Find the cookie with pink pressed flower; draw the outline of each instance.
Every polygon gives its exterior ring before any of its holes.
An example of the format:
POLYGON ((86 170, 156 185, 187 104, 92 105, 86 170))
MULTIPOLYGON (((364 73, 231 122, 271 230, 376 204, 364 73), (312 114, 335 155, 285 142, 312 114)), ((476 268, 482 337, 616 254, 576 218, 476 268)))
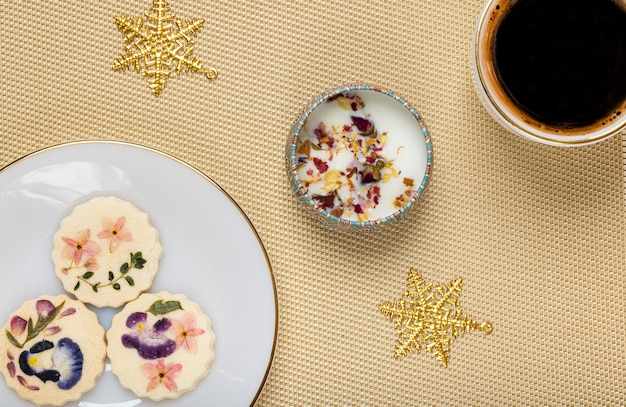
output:
POLYGON ((19 396, 38 405, 50 405, 59 406, 79 398, 94 387, 97 379, 103 371, 106 354, 106 347, 103 330, 95 313, 85 307, 82 302, 71 299, 66 295, 58 296, 43 296, 37 299, 24 302, 18 310, 11 314, 4 327, 5 333, 0 336, 0 371, 9 387, 16 391, 19 396))
POLYGON ((129 303, 113 318, 111 327, 106 334, 108 345, 107 351, 111 364, 111 370, 118 377, 121 384, 132 391, 140 398, 148 398, 155 401, 178 398, 182 394, 195 388, 201 379, 207 375, 215 356, 215 338, 210 319, 197 303, 190 301, 185 295, 161 292, 154 294, 143 294, 136 300, 129 303))
POLYGON ((56 275, 61 281, 66 291, 73 294, 82 301, 101 307, 107 306, 118 307, 136 298, 150 287, 154 277, 158 270, 158 264, 163 251, 158 232, 151 223, 148 215, 129 202, 113 196, 94 198, 75 207, 69 215, 63 219, 58 230, 54 236, 52 256, 56 275))

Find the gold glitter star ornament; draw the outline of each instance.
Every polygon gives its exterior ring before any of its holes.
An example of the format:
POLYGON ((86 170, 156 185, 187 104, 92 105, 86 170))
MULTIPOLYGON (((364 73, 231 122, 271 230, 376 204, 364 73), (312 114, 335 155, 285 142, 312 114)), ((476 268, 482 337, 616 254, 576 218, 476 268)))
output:
POLYGON ((427 284, 419 271, 411 268, 407 282, 407 289, 405 296, 393 302, 386 302, 379 305, 380 312, 389 317, 394 323, 399 337, 395 346, 394 355, 396 359, 405 356, 414 351, 419 352, 423 347, 445 367, 447 367, 451 343, 462 334, 476 330, 480 330, 486 335, 491 333, 493 328, 489 323, 479 323, 463 313, 459 300, 462 287, 462 279, 458 278, 444 284, 427 284))
POLYGON ((204 68, 201 62, 193 52, 193 38, 197 36, 205 21, 197 18, 182 20, 172 13, 169 4, 164 0, 154 0, 151 10, 145 14, 145 19, 141 17, 116 16, 115 20, 119 29, 125 36, 124 46, 125 50, 117 59, 113 66, 113 71, 123 71, 132 69, 146 77, 154 95, 158 97, 163 91, 169 77, 174 73, 179 74, 183 72, 196 73, 204 73, 209 80, 217 79, 218 73, 215 68, 204 68))

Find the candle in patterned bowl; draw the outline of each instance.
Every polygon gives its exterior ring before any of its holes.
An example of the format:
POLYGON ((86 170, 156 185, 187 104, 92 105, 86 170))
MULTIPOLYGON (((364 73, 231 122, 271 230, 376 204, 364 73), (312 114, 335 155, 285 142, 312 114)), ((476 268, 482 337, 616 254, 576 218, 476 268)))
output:
POLYGON ((331 226, 356 231, 374 229, 394 224, 404 218, 420 196, 429 178, 432 164, 432 151, 429 133, 419 113, 406 101, 388 90, 366 85, 349 85, 320 94, 304 110, 292 127, 286 148, 288 176, 293 190, 301 203, 331 226))

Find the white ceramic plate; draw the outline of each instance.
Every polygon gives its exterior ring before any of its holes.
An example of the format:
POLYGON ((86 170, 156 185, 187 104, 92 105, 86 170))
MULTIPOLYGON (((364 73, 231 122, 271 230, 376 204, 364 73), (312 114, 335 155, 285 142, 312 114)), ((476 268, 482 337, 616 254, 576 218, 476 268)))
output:
MULTIPOLYGON (((216 358, 209 373, 194 390, 177 399, 158 402, 137 399, 131 392, 121 387, 116 377, 107 369, 98 381, 95 389, 85 395, 82 400, 67 404, 74 407, 181 406, 246 406, 255 403, 268 375, 277 340, 278 314, 276 287, 269 259, 260 239, 246 215, 228 194, 209 178, 180 160, 149 148, 123 142, 93 141, 63 144, 36 152, 16 161, 0 170, 0 300, 0 326, 5 324, 11 312, 17 309, 23 301, 45 294, 57 295, 64 290, 55 276, 51 259, 52 237, 62 220, 74 206, 95 196, 114 195, 131 202, 147 213, 160 234, 164 252, 151 292, 166 291, 186 294, 190 300, 199 303, 211 318, 216 336, 216 358)), ((33 405, 22 400, 2 382, 0 386, 1 404, 16 407, 33 405)), ((111 319, 117 310, 94 308, 104 328, 109 329, 111 319)))

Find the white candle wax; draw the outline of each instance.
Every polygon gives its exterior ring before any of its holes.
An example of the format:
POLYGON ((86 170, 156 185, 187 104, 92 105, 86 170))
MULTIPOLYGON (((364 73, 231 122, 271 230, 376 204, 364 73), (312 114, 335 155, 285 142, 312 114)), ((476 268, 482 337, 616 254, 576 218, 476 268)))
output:
POLYGON ((356 90, 338 96, 317 106, 310 114, 299 137, 297 148, 299 178, 318 207, 338 217, 353 221, 371 221, 391 215, 409 202, 421 185, 427 170, 427 160, 428 154, 424 131, 413 114, 397 100, 386 94, 371 90, 356 90))

